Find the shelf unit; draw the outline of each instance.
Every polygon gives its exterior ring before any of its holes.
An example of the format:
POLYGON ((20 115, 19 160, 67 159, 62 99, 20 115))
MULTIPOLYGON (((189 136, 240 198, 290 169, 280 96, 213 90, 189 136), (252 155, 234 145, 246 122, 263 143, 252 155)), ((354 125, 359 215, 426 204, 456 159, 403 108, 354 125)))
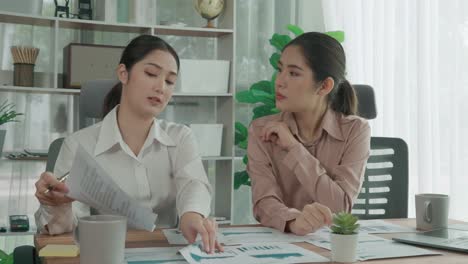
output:
MULTIPOLYGON (((220 157, 203 157, 204 164, 214 188, 213 206, 213 215, 232 220, 232 203, 234 162, 240 158, 235 157, 234 146, 234 116, 235 72, 236 14, 236 0, 226 0, 224 13, 217 19, 217 28, 213 29, 189 26, 187 27, 160 25, 146 25, 122 23, 108 23, 101 21, 71 19, 20 14, 0 11, 0 23, 44 27, 50 29, 50 52, 46 54, 42 53, 38 56, 50 56, 49 67, 50 71, 45 73, 44 83, 35 87, 19 87, 3 82, 0 88, 0 96, 4 93, 13 93, 17 96, 26 96, 47 95, 51 97, 58 96, 67 96, 67 108, 75 120, 77 110, 80 90, 62 88, 60 77, 62 60, 58 54, 62 54, 63 44, 61 38, 67 30, 77 30, 88 33, 100 32, 111 33, 151 34, 160 36, 170 43, 173 37, 192 38, 205 38, 214 42, 213 49, 214 59, 230 61, 229 86, 228 93, 174 93, 174 100, 212 100, 215 108, 211 119, 223 125, 222 149, 220 157)), ((0 162, 5 164, 8 160, 2 159, 0 162)), ((192 9, 192 2, 188 3, 192 9)), ((75 131, 76 126, 72 126, 75 131)), ((174 46, 178 52, 178 48, 174 46)))

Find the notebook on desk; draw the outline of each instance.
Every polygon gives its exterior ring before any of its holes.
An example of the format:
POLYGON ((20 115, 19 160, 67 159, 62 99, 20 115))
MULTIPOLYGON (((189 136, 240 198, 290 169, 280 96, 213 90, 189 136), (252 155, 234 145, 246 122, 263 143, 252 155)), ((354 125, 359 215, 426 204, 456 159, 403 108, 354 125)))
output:
POLYGON ((393 239, 393 240, 404 243, 425 246, 468 253, 468 230, 464 230, 448 228, 440 229, 429 231, 417 233, 397 234, 393 239))

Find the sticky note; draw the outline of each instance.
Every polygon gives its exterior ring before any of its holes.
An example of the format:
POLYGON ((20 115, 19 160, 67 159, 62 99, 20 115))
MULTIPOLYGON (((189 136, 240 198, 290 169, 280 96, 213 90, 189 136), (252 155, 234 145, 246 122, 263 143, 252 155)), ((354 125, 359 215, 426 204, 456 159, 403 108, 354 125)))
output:
POLYGON ((50 244, 48 245, 47 245, 39 251, 39 256, 42 257, 74 257, 78 256, 79 252, 79 248, 75 245, 58 245, 50 244))

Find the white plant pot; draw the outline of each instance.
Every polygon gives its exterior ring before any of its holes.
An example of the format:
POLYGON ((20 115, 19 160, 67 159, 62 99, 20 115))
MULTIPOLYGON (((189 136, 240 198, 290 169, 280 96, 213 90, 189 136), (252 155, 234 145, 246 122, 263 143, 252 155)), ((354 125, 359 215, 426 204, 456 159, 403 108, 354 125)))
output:
POLYGON ((356 261, 356 256, 358 240, 358 234, 346 235, 342 235, 338 234, 330 233, 331 248, 332 260, 336 262, 350 263, 356 261))

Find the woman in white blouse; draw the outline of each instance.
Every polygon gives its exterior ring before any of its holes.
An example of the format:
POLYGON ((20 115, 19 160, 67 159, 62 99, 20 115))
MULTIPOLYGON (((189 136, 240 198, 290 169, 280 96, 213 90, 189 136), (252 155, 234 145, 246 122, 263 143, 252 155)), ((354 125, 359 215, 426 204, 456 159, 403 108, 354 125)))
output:
POLYGON ((66 183, 57 182, 56 176, 62 175, 70 170, 75 152, 80 144, 97 161, 123 190, 143 204, 153 209, 158 214, 157 227, 175 226, 179 216, 181 232, 191 244, 199 233, 206 251, 213 252, 215 248, 222 249, 216 240, 216 223, 207 217, 210 211, 211 191, 192 133, 188 127, 154 118, 163 111, 172 96, 179 69, 179 58, 174 49, 162 39, 154 36, 142 35, 132 40, 123 52, 117 72, 120 82, 108 94, 105 101, 103 121, 97 124, 79 131, 66 138, 59 154, 53 174, 45 171, 36 184, 36 196, 41 204, 36 214, 36 220, 39 232, 49 234, 58 234, 72 231, 77 222, 77 218, 90 214, 91 207, 66 197, 68 190, 66 183), (54 186, 53 192, 44 193, 48 186, 54 186))

